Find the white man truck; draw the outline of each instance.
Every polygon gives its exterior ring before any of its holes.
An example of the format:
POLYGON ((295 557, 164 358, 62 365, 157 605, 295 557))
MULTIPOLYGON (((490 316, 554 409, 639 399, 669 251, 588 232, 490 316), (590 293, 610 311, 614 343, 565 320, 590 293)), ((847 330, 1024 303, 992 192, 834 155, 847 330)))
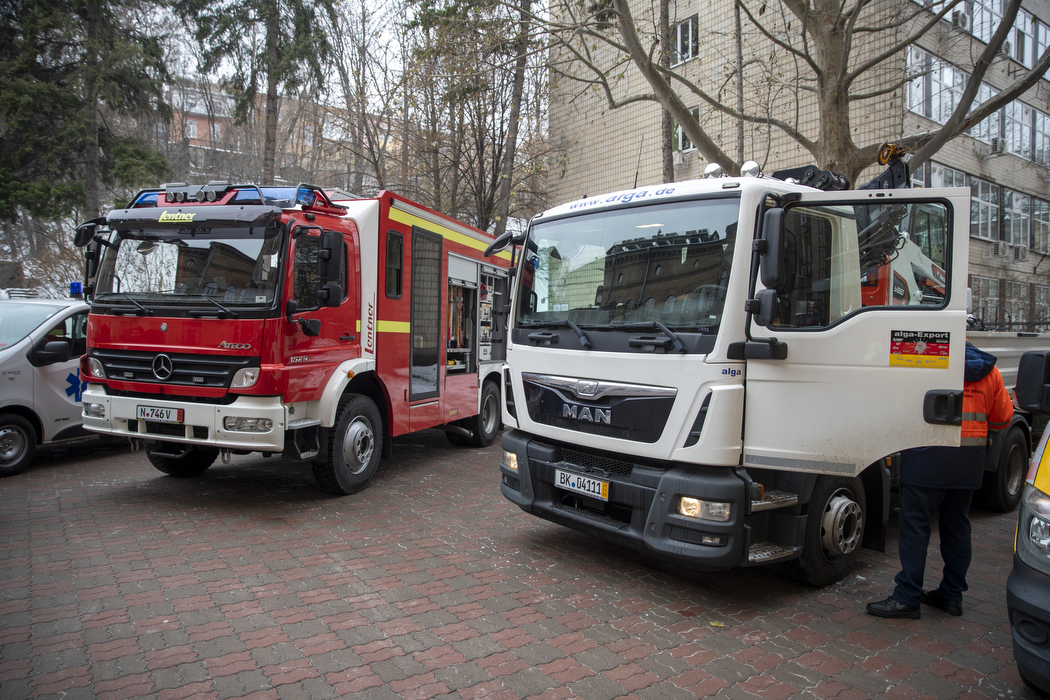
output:
POLYGON ((526 512, 626 547, 693 567, 718 569, 783 562, 795 577, 823 586, 845 577, 863 545, 882 550, 901 450, 926 445, 959 445, 966 319, 970 195, 967 189, 868 189, 828 192, 765 176, 722 177, 642 188, 571 202, 536 216, 520 244, 504 376, 502 494, 526 512), (942 277, 906 299, 865 295, 911 242, 922 245, 942 277))

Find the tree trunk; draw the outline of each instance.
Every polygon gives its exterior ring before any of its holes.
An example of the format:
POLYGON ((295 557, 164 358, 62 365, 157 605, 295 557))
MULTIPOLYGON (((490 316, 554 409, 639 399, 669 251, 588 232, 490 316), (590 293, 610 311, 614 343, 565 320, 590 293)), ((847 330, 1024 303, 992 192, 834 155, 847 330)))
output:
POLYGON ((267 91, 265 115, 265 130, 262 179, 265 186, 274 184, 279 105, 277 78, 278 64, 277 43, 278 25, 278 10, 274 3, 270 8, 270 13, 266 20, 266 42, 265 47, 267 59, 267 91))
POLYGON ((87 33, 84 107, 86 122, 86 139, 84 175, 85 219, 92 219, 100 216, 99 171, 98 111, 96 91, 97 83, 99 27, 99 9, 96 0, 89 0, 86 4, 86 27, 87 33))
MULTIPOLYGON (((662 182, 667 183, 673 183, 675 179, 673 156, 674 145, 673 120, 669 111, 665 107, 661 111, 661 143, 660 147, 662 170, 662 182)), ((660 0, 659 13, 659 41, 660 49, 658 59, 659 65, 666 68, 670 68, 670 43, 669 0, 660 0)))
POLYGON ((516 50, 516 60, 512 92, 511 109, 507 133, 507 139, 501 173, 497 212, 494 233, 497 237, 505 232, 509 214, 511 191, 512 187, 521 104, 523 95, 525 72, 527 65, 531 7, 531 0, 521 0, 519 32, 516 50))

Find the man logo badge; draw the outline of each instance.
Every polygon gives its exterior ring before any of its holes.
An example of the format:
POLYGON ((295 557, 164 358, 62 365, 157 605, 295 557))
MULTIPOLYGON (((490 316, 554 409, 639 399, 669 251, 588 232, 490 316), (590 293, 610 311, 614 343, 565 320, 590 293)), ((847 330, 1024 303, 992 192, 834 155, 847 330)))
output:
POLYGON ((563 404, 562 413, 562 418, 571 418, 586 422, 611 425, 611 409, 607 410, 598 408, 593 408, 593 413, 590 407, 582 407, 574 405, 563 404))

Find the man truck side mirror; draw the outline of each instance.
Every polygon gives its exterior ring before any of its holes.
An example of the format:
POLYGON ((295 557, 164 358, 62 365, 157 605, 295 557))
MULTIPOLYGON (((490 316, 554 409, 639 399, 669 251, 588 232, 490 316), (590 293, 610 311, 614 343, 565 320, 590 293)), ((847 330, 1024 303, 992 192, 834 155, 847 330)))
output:
POLYGON ((758 291, 756 295, 756 300, 759 307, 753 311, 755 322, 759 325, 767 328, 772 326, 778 314, 778 298, 775 289, 764 289, 758 291))
POLYGON ((784 262, 784 245, 785 209, 777 207, 767 210, 764 215, 762 227, 762 239, 764 246, 759 248, 760 258, 760 278, 763 286, 770 289, 779 285, 782 281, 784 262))
POLYGON ((1017 373, 1017 383, 1014 391, 1019 406, 1024 410, 1036 413, 1050 413, 1050 351, 1030 351, 1023 354, 1020 360, 1017 373))

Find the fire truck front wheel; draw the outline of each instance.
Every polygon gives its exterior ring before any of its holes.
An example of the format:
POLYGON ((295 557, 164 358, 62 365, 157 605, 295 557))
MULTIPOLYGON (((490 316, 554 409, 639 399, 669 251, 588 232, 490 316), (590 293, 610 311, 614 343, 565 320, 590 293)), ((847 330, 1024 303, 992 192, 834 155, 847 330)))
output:
POLYGON ((165 474, 177 477, 188 477, 200 475, 210 467, 219 455, 219 448, 209 448, 191 447, 180 453, 180 447, 170 443, 148 442, 145 447, 147 458, 154 467, 165 474))
POLYGON ((367 396, 351 394, 341 400, 334 427, 329 431, 322 453, 313 464, 313 470, 317 483, 325 492, 340 495, 353 494, 367 487, 376 472, 381 454, 383 430, 382 419, 374 403, 367 396))
POLYGON ((493 443, 501 426, 501 412, 499 390, 495 383, 486 381, 483 385, 479 413, 473 421, 473 433, 469 444, 475 447, 487 447, 493 443))
POLYGON ((845 577, 859 557, 866 518, 866 504, 864 486, 859 478, 821 476, 816 481, 809 503, 807 521, 801 558, 786 562, 788 572, 794 577, 811 585, 819 587, 830 585, 845 577))

